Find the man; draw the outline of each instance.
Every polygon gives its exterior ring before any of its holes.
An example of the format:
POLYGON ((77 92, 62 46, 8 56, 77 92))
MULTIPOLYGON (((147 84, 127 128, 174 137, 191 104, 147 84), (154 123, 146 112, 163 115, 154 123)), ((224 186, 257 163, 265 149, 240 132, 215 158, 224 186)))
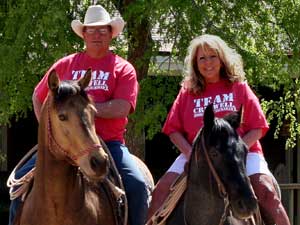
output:
MULTIPOLYGON (((48 93, 47 80, 48 75, 51 70, 55 69, 61 80, 76 80, 83 76, 88 68, 92 68, 92 78, 87 90, 88 94, 92 97, 96 105, 97 111, 95 119, 96 133, 104 140, 108 147, 118 169, 123 181, 129 205, 129 223, 132 225, 140 225, 144 224, 147 211, 147 191, 144 179, 139 169, 125 145, 124 137, 125 127, 128 121, 127 116, 135 110, 138 89, 138 85, 135 70, 131 64, 124 59, 111 52, 109 48, 112 38, 116 37, 122 32, 124 25, 124 21, 120 18, 111 19, 107 11, 101 5, 93 5, 88 8, 83 23, 78 20, 73 20, 71 26, 74 32, 83 39, 86 47, 84 51, 67 56, 55 62, 36 87, 32 97, 35 114, 39 121, 41 107, 48 93)), ((34 166, 35 158, 34 157, 16 173, 16 177, 19 177, 34 166)), ((13 201, 11 207, 10 223, 12 222, 16 208, 17 201, 13 201)))

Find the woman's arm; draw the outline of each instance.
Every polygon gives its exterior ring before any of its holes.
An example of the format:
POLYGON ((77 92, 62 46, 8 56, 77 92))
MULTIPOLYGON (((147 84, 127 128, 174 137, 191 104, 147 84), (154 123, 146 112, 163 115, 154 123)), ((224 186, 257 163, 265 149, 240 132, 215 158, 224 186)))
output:
POLYGON ((185 155, 188 160, 189 160, 192 151, 192 147, 191 145, 186 139, 180 132, 174 132, 169 135, 170 139, 175 146, 185 155))
POLYGON ((258 140, 262 137, 262 129, 260 128, 256 129, 253 129, 246 133, 242 138, 243 140, 249 148, 258 140))

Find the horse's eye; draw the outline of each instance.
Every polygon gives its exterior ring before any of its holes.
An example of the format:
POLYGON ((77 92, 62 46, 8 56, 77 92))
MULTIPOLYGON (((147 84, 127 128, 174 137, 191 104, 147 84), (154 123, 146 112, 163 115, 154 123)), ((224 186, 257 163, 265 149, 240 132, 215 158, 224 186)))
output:
POLYGON ((63 114, 59 114, 58 116, 61 121, 63 121, 67 120, 67 116, 63 114))

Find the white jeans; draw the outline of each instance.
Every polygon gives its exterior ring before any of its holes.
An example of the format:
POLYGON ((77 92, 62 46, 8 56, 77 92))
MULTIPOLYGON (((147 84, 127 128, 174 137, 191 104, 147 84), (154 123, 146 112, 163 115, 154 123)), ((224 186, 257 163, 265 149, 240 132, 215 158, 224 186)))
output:
MULTIPOLYGON (((254 175, 252 174, 260 173, 270 175, 272 175, 268 167, 268 165, 263 155, 257 153, 253 153, 251 152, 247 154, 246 167, 246 172, 247 176, 254 175)), ((184 166, 187 161, 187 160, 184 154, 181 153, 176 159, 170 167, 167 172, 173 172, 181 174, 184 170, 184 166)))

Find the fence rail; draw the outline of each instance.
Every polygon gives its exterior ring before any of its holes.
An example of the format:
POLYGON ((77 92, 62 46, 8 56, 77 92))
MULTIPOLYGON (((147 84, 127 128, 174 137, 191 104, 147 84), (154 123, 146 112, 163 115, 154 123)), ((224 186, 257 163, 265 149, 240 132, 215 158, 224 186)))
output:
POLYGON ((286 190, 300 190, 300 183, 289 183, 285 184, 279 184, 281 189, 286 190))
POLYGON ((300 223, 300 214, 299 216, 300 208, 300 195, 299 197, 300 191, 300 183, 283 183, 279 185, 282 191, 286 191, 288 196, 287 197, 288 201, 287 210, 288 215, 292 225, 299 225, 300 223))

